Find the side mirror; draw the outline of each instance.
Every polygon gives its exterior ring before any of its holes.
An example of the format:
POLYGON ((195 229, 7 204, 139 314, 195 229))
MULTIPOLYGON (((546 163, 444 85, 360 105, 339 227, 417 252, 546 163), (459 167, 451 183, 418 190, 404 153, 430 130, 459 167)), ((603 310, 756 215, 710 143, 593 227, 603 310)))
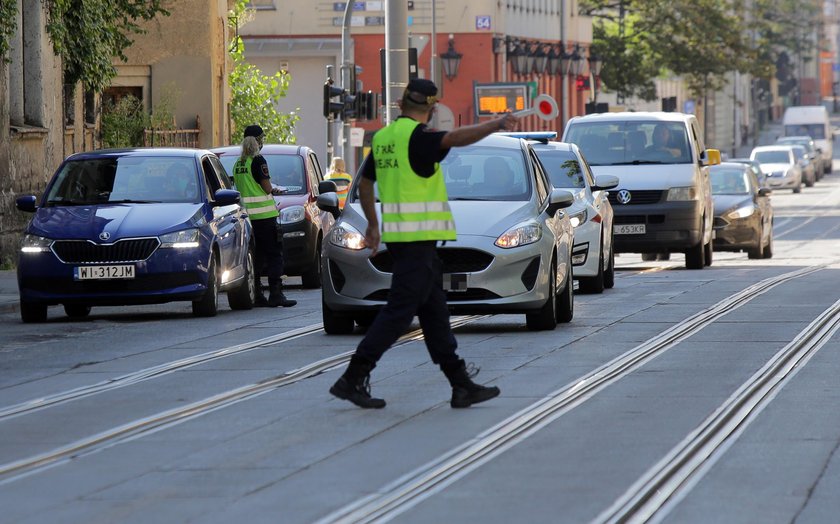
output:
POLYGON ((619 178, 615 176, 609 175, 599 175, 595 177, 595 184, 590 188, 594 191, 601 190, 608 190, 616 187, 619 183, 619 178))
POLYGON ((769 196, 772 192, 771 188, 763 187, 758 189, 757 195, 760 197, 765 197, 769 196))
POLYGON ((339 206, 338 196, 334 190, 332 191, 319 194, 316 199, 316 204, 319 209, 331 213, 334 218, 337 220, 341 213, 339 206))
POLYGON ((334 181, 330 180, 325 180, 318 183, 318 190, 319 194, 329 193, 330 192, 334 193, 337 192, 337 186, 334 181))
POLYGON ((240 194, 237 190, 224 189, 220 189, 215 192, 214 199, 212 203, 213 207, 219 207, 232 205, 240 203, 240 194))
POLYGON ((37 198, 33 195, 24 195, 16 198, 15 204, 17 209, 21 211, 30 212, 35 212, 37 208, 36 204, 37 198))
POLYGON ((555 216, 558 210, 566 208, 572 205, 575 200, 574 195, 568 191, 560 189, 553 189, 549 198, 549 205, 546 212, 551 216, 555 216))
POLYGON ((706 166, 717 165, 721 163, 721 154, 719 150, 709 148, 702 152, 700 156, 700 161, 701 165, 706 166))

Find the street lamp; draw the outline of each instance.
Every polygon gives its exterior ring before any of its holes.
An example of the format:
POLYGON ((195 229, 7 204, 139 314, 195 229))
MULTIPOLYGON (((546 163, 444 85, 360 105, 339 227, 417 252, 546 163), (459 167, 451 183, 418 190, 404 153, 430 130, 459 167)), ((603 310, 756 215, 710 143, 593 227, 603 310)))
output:
POLYGON ((545 44, 537 43, 537 48, 533 55, 534 57, 534 72, 539 75, 541 75, 545 72, 547 64, 548 58, 548 54, 544 51, 545 44))
POLYGON ((520 42, 516 42, 513 50, 508 55, 514 73, 518 75, 523 74, 527 74, 528 70, 527 69, 528 64, 527 61, 527 57, 528 53, 520 42))
POLYGON ((547 62, 546 66, 548 74, 553 76, 558 74, 561 70, 562 61, 561 58, 561 54, 556 51, 555 46, 551 45, 547 57, 547 62))
POLYGON ((448 47, 447 51, 440 56, 445 75, 450 81, 456 77, 462 56, 462 54, 455 51, 454 46, 454 34, 449 34, 448 47))

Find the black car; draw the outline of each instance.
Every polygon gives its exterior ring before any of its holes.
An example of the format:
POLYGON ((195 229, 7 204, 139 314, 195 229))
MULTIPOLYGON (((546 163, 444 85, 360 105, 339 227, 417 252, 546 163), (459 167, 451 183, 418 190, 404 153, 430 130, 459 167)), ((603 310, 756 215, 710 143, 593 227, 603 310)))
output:
MULTIPOLYGON (((278 218, 283 232, 284 271, 287 276, 301 276, 303 288, 318 288, 321 284, 321 267, 320 258, 322 242, 334 222, 332 214, 319 210, 316 204, 316 198, 326 187, 335 192, 334 182, 326 181, 315 151, 305 146, 266 144, 259 153, 267 160, 272 185, 280 187, 285 191, 274 199, 280 214, 278 218)), ((232 180, 233 166, 242 152, 239 145, 211 149, 219 158, 232 180)))
POLYGON ((715 251, 747 251, 749 259, 771 258, 773 253, 773 209, 769 197, 771 190, 760 186, 754 173, 748 165, 734 162, 727 162, 710 167, 710 179, 714 204, 714 227, 715 231, 714 246, 715 251))

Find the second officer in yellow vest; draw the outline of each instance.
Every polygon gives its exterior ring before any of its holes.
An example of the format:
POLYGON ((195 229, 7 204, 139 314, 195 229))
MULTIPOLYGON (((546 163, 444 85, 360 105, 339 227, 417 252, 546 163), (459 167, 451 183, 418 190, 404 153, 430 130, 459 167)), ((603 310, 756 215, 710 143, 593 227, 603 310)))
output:
POLYGON ((234 166, 234 183, 249 216, 255 241, 255 254, 256 306, 271 307, 281 306, 286 307, 294 306, 297 302, 286 298, 282 290, 283 260, 282 234, 277 220, 279 215, 272 195, 279 194, 279 189, 271 187, 270 176, 266 160, 259 153, 263 144, 264 134, 260 125, 250 125, 245 128, 241 154, 234 166), (261 285, 261 276, 264 272, 268 278, 270 294, 267 301, 262 292, 261 285))
POLYGON ((451 331, 442 277, 442 264, 437 255, 437 242, 456 239, 456 231, 439 162, 444 159, 450 148, 469 145, 497 131, 515 129, 519 119, 509 112, 497 119, 447 132, 439 132, 426 127, 437 102, 437 87, 427 79, 413 79, 408 84, 399 103, 402 113, 395 121, 374 135, 371 152, 363 163, 359 185, 359 199, 368 223, 365 235, 365 243, 375 255, 381 241, 385 242, 393 260, 392 280, 387 303, 380 311, 353 355, 345 372, 331 388, 330 393, 364 408, 383 408, 385 400, 371 397, 369 387, 370 372, 384 353, 408 328, 415 315, 419 320, 432 361, 440 367, 452 386, 451 407, 461 408, 491 399, 501 393, 497 387, 484 387, 473 382, 464 362, 456 353, 457 343, 451 331), (374 181, 378 184, 382 218, 382 232, 375 208, 374 181))

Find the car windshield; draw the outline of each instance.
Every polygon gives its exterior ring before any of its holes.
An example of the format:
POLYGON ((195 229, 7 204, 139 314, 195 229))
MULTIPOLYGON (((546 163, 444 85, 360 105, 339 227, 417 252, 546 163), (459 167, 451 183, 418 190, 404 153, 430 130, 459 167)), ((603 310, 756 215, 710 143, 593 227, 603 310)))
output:
POLYGON ((442 170, 450 200, 526 201, 530 199, 531 191, 530 178, 526 169, 522 152, 518 149, 506 149, 482 146, 471 146, 460 148, 453 148, 441 164, 442 170))
POLYGON ((119 203, 146 203, 169 202, 192 203, 200 201, 197 169, 193 157, 157 157, 133 156, 113 156, 81 160, 72 160, 64 163, 51 185, 46 196, 47 205, 77 205, 119 203))
POLYGON ((802 139, 790 139, 782 138, 777 141, 777 143, 782 144, 798 145, 804 148, 809 152, 814 150, 814 149, 810 142, 802 139))
MULTIPOLYGON (((300 156, 292 154, 267 154, 263 155, 267 162, 272 185, 286 187, 286 194, 304 194, 306 191, 304 172, 303 160, 300 156)), ((235 163, 239 158, 238 154, 221 155, 220 160, 226 171, 232 179, 233 167, 235 163)))
POLYGON ((759 151, 755 152, 754 157, 760 164, 787 164, 791 163, 790 156, 787 150, 768 150, 766 151, 759 151))
POLYGON ((749 194, 748 175, 743 169, 737 169, 714 166, 710 171, 710 181, 713 194, 749 194))
POLYGON ((540 149, 536 151, 539 158, 549 176, 552 186, 556 188, 585 188, 585 179, 578 161, 575 155, 572 151, 567 151, 540 149))
POLYGON ((807 135, 814 139, 825 139, 825 133, 824 124, 805 124, 785 125, 785 135, 790 136, 798 136, 807 135))
POLYGON ((615 122, 578 122, 569 127, 568 135, 564 137, 564 141, 577 144, 591 166, 608 165, 665 164, 683 164, 692 162, 685 125, 680 122, 642 121, 617 121, 615 122))

